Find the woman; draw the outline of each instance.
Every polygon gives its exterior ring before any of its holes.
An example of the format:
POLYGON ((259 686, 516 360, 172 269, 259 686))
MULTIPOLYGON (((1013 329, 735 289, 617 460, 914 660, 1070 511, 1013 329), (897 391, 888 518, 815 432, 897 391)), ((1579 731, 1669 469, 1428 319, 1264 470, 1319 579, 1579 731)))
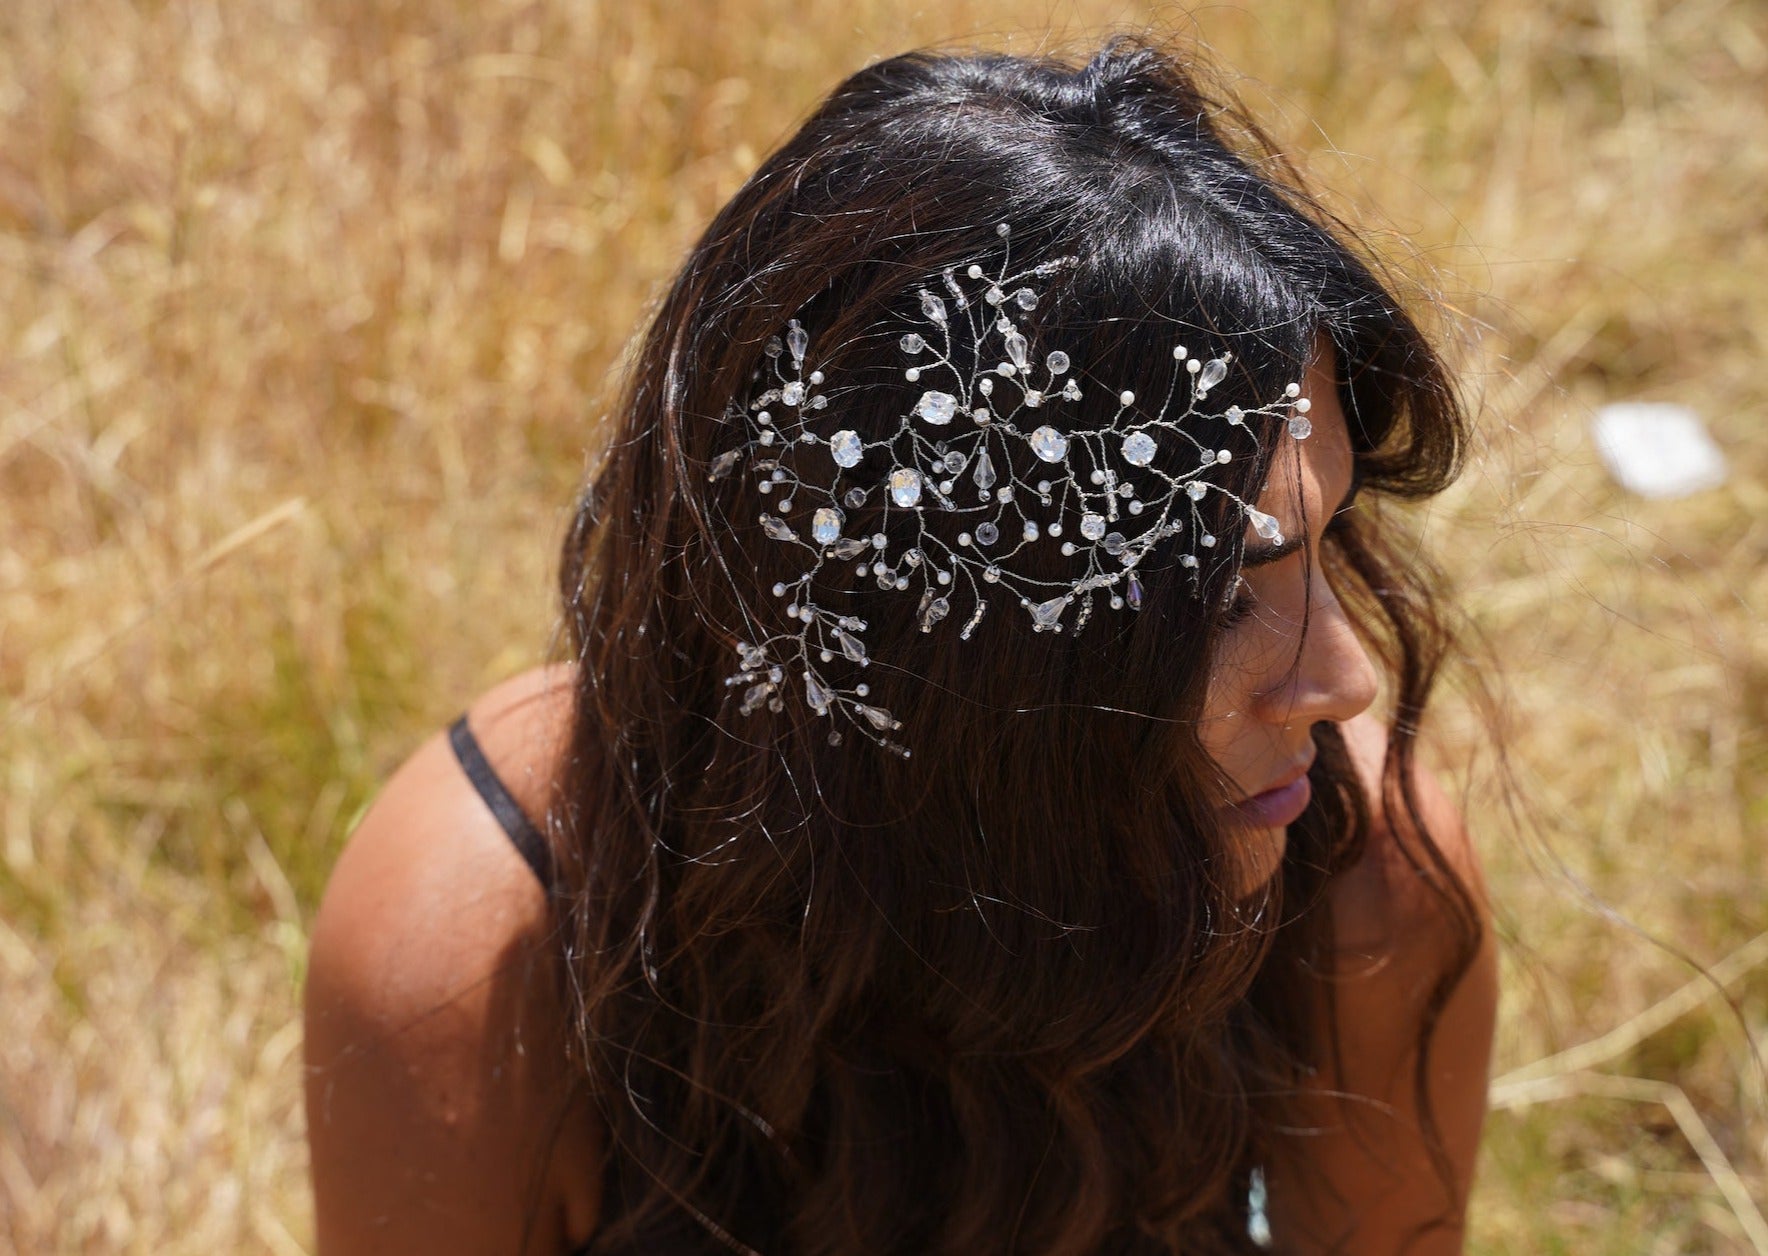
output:
POLYGON ((711 223, 655 316, 565 549, 562 582, 572 661, 497 688, 402 768, 350 842, 316 922, 308 997, 309 1111, 321 1252, 1125 1252, 1457 1250, 1482 1113, 1496 983, 1476 862, 1455 812, 1412 759, 1412 739, 1445 644, 1414 555, 1389 548, 1381 504, 1435 493, 1453 476, 1464 429, 1446 372, 1415 325, 1246 124, 1210 101, 1160 50, 1118 40, 1083 67, 997 56, 905 55, 844 83, 711 223), (1385 682, 1386 720, 1366 713, 1385 682))

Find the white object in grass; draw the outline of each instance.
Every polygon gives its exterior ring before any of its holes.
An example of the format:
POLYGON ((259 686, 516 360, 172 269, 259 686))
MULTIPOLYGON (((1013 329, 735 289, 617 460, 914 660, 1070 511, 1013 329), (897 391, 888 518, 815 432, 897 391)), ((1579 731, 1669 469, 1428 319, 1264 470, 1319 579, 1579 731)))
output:
POLYGON ((1642 497, 1657 499, 1681 498, 1722 484, 1728 475, 1726 459, 1697 414, 1688 407, 1673 403, 1625 402, 1602 406, 1591 422, 1592 437, 1607 468, 1621 486, 1642 497))

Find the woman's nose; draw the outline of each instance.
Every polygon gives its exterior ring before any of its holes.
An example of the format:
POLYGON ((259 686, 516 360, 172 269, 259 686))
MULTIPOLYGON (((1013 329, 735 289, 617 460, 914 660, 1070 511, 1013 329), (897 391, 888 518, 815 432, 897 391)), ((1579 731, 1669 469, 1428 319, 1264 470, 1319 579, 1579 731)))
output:
POLYGON ((1267 721, 1284 724, 1346 721, 1368 709, 1377 695, 1378 675, 1343 606, 1316 573, 1315 601, 1306 626, 1299 655, 1278 684, 1258 697, 1258 714, 1267 721))

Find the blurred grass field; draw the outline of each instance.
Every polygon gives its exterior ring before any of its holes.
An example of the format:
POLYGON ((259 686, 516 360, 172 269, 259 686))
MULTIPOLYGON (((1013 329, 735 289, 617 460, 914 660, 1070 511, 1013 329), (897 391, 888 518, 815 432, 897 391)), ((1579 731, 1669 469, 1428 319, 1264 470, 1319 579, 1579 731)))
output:
MULTIPOLYGON (((1768 1119, 1740 1021, 1712 999, 1638 1020, 1691 970, 1600 908, 1710 965, 1768 931, 1768 631, 1768 445, 1768 4, 1738 0, 1263 1, 1197 10, 1123 3, 539 3, 522 0, 9 0, 0 11, 0 1195, 0 1253, 302 1251, 311 1246, 299 1090, 298 994, 307 925, 328 867, 379 778, 474 692, 542 657, 553 634, 550 559, 626 339, 698 227, 822 93, 865 61, 923 43, 1083 50, 1117 27, 1194 38, 1339 207, 1446 308, 1483 435, 1468 475, 1423 521, 1509 698, 1502 726, 1521 819, 1501 808, 1488 726, 1470 685, 1446 695, 1433 730, 1434 760, 1465 789, 1508 941, 1500 1073, 1631 1023, 1621 1048, 1529 1091, 1513 1076, 1489 1125, 1471 1244, 1485 1254, 1758 1251, 1746 1198, 1768 1198, 1768 1119), (1695 405, 1733 459, 1729 485, 1680 503, 1641 503, 1608 483, 1584 433, 1593 406, 1634 397, 1695 405), (1664 1084, 1612 1094, 1581 1081, 1589 1070, 1664 1084), (1664 1099, 1685 1103, 1711 1144, 1692 1144, 1664 1099)), ((1755 947, 1723 974, 1750 1031, 1768 1024, 1768 970, 1755 947)))

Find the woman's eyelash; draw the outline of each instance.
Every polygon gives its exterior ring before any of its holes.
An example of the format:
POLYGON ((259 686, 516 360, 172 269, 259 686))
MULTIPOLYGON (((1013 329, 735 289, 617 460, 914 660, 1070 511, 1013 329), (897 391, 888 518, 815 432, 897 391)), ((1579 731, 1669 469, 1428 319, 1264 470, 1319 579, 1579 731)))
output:
POLYGON ((1228 629, 1242 622, 1251 615, 1257 604, 1250 586, 1243 578, 1237 578, 1236 585, 1230 597, 1226 600, 1222 614, 1221 623, 1222 628, 1228 629))

